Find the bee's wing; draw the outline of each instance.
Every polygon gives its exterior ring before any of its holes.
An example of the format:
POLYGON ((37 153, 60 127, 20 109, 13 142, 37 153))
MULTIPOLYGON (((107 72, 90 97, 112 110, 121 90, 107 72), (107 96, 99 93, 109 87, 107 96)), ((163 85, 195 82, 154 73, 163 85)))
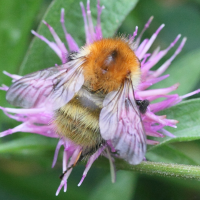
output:
POLYGON ((146 149, 146 134, 145 134, 139 111, 134 98, 134 93, 131 81, 130 80, 126 80, 123 87, 116 91, 110 92, 105 98, 103 103, 103 107, 100 114, 100 132, 104 140, 110 140, 115 149, 119 154, 121 158, 125 159, 127 161, 131 164, 139 164, 143 159, 145 155, 146 149))
POLYGON ((38 108, 44 106, 51 109, 55 110, 64 105, 72 99, 75 94, 82 86, 84 82, 84 78, 81 65, 82 65, 84 61, 80 59, 77 59, 72 61, 61 66, 53 67, 49 68, 29 74, 24 76, 20 79, 14 82, 9 89, 6 95, 6 98, 9 103, 19 107, 30 108, 38 108))

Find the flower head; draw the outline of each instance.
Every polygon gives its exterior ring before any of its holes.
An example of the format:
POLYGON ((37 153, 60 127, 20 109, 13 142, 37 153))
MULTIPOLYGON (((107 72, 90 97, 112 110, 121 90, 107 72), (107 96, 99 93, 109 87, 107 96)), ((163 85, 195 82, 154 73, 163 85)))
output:
MULTIPOLYGON (((58 56, 64 64, 69 62, 73 65, 67 65, 67 69, 57 66, 23 77, 3 72, 12 78, 15 84, 20 79, 20 87, 12 87, 2 86, 0 89, 7 91, 7 97, 8 101, 23 108, 8 108, 0 107, 7 116, 23 123, 18 126, 0 133, 0 137, 19 132, 26 132, 35 133, 49 137, 58 138, 59 141, 55 151, 53 162, 53 167, 56 163, 58 154, 61 146, 64 146, 63 157, 63 175, 61 183, 56 193, 57 195, 63 186, 67 191, 67 180, 77 162, 81 160, 81 156, 86 155, 88 159, 82 178, 78 186, 80 186, 94 161, 102 154, 108 158, 114 171, 113 161, 115 157, 111 157, 116 151, 118 144, 113 146, 113 142, 104 138, 92 152, 83 152, 83 146, 74 140, 61 134, 58 130, 63 125, 59 125, 55 119, 57 115, 63 120, 64 111, 58 110, 62 104, 70 101, 80 89, 84 81, 80 67, 84 64, 84 60, 77 59, 77 54, 73 52, 79 52, 78 57, 82 56, 81 52, 86 53, 79 48, 73 37, 68 33, 64 23, 64 9, 61 10, 61 22, 68 46, 68 50, 54 30, 47 22, 42 21, 49 29, 55 41, 54 43, 32 30, 32 33, 46 43, 58 56), (64 85, 70 81, 73 82, 73 92, 71 92, 69 85, 64 85), (77 72, 75 82, 71 81, 75 71, 77 72), (59 81, 55 82, 51 80, 59 76, 59 81), (32 85, 32 91, 26 84, 32 85), (54 87, 54 93, 52 93, 52 87, 54 87), (59 95, 62 94, 62 98, 58 98, 59 95), (50 95, 52 98, 45 98, 50 95)), ((158 47, 152 54, 148 53, 149 49, 164 25, 161 25, 152 36, 150 39, 146 39, 141 42, 142 35, 149 26, 153 18, 151 17, 145 26, 140 35, 136 38, 138 27, 136 27, 135 31, 126 41, 133 46, 135 54, 140 61, 141 67, 141 82, 134 91, 135 99, 141 101, 148 100, 150 104, 141 116, 142 123, 145 131, 145 136, 162 137, 166 136, 175 137, 172 133, 168 132, 164 127, 170 126, 175 128, 178 121, 173 119, 168 119, 165 115, 159 117, 156 113, 179 103, 182 99, 199 92, 198 90, 184 96, 180 96, 177 94, 168 94, 178 88, 178 83, 168 88, 153 89, 149 89, 149 87, 167 78, 170 75, 162 75, 166 70, 174 59, 181 51, 187 39, 183 38, 179 46, 173 55, 163 64, 156 70, 152 70, 153 66, 159 62, 177 42, 181 36, 179 34, 167 49, 161 50, 158 47), (165 99, 154 104, 153 101, 161 98, 165 99)), ((91 16, 90 5, 88 0, 86 11, 82 2, 81 7, 84 21, 86 37, 86 48, 95 42, 103 39, 100 20, 103 7, 98 0, 97 9, 98 11, 96 28, 94 28, 91 16)), ((92 121, 92 115, 85 118, 78 112, 79 123, 91 121, 98 126, 88 123, 87 128, 95 133, 99 131, 94 128, 94 130, 90 127, 99 127, 98 116, 96 121, 92 121)), ((122 112, 122 126, 113 132, 120 135, 124 127, 126 115, 122 112)), ((67 118, 68 127, 73 125, 76 133, 76 125, 73 121, 75 117, 71 119, 67 118)), ((151 145, 157 144, 157 141, 147 139, 145 142, 151 145)), ((101 135, 104 130, 100 120, 100 129, 101 135)), ((102 111, 107 112, 104 108, 100 107, 102 111)), ((89 90, 90 97, 95 99, 92 95, 89 90)), ((137 150, 141 150, 142 147, 137 147, 137 150)), ((71 105, 69 109, 73 109, 71 105)))

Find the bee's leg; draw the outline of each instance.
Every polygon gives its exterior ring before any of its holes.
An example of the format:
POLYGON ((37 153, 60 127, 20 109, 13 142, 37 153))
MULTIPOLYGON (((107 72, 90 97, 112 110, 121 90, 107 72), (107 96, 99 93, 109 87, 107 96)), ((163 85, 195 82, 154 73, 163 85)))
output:
POLYGON ((69 167, 60 175, 60 179, 62 179, 67 172, 67 171, 76 166, 76 165, 82 158, 81 159, 82 151, 80 151, 74 163, 75 164, 73 164, 69 167))
POLYGON ((147 100, 136 100, 136 103, 139 107, 140 112, 143 114, 145 113, 149 104, 149 101, 147 100))

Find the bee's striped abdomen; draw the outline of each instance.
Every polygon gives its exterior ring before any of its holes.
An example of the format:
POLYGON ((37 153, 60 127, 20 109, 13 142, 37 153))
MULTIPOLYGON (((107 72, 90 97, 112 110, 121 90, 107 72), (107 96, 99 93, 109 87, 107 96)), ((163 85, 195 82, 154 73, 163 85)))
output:
POLYGON ((91 109, 82 105, 78 96, 76 96, 67 104, 59 109, 55 114, 54 124, 55 124, 57 129, 57 133, 62 137, 65 137, 69 139, 74 142, 74 143, 83 147, 83 152, 87 153, 93 151, 92 153, 97 150, 97 149, 103 142, 103 140, 100 134, 99 123, 99 118, 100 108, 96 108, 95 110, 91 110, 91 109))

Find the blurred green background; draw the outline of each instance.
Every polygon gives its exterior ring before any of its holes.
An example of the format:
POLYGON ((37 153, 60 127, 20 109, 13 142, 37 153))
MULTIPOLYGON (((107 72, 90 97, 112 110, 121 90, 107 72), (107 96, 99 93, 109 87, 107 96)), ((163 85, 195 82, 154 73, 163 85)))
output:
MULTIPOLYGON (((24 133, 18 133, 13 135, 2 138, 0 142, 0 199, 4 200, 61 199, 84 199, 125 200, 134 199, 139 200, 160 199, 191 200, 200 199, 200 185, 199 181, 186 180, 145 175, 126 171, 119 171, 117 174, 117 182, 113 185, 110 180, 109 164, 102 158, 93 166, 81 187, 76 187, 84 169, 84 164, 77 166, 73 171, 68 182, 68 189, 67 193, 60 192, 59 196, 55 198, 55 193, 60 182, 59 177, 62 166, 61 162, 62 158, 61 151, 59 159, 54 169, 50 169, 57 141, 37 135, 32 135, 24 133), (97 164, 102 162, 106 163, 103 168, 97 164)), ((159 35, 152 48, 153 49, 160 45, 162 49, 167 47, 179 33, 187 37, 187 42, 183 50, 173 63, 167 73, 171 74, 170 78, 156 87, 169 86, 177 81, 182 84, 178 91, 180 95, 200 87, 198 79, 200 76, 200 0, 140 0, 123 22, 118 32, 128 34, 132 33, 137 25, 140 31, 150 16, 154 15, 154 19, 150 27, 145 33, 144 37, 150 37, 155 31, 160 24, 164 23, 165 27, 159 35)), ((43 61, 31 58, 23 61, 29 46, 33 38, 29 30, 33 29, 36 30, 43 16, 51 2, 50 0, 0 0, 0 55, 1 71, 5 70, 11 73, 24 73, 33 70, 33 66, 43 65, 43 61)), ((174 143, 171 147, 175 148, 200 164, 200 144, 198 140, 192 142, 174 143)), ((1 121, 0 126, 1 131, 14 127, 17 123, 6 117, 0 112, 1 121)), ((0 91, 0 106, 8 106, 5 100, 5 92, 0 91)), ((0 84, 10 85, 10 80, 2 74, 0 77, 0 84)), ((47 63, 53 66, 56 62, 50 55, 47 63)), ((175 50, 171 50, 167 56, 161 61, 164 62, 175 50)), ((59 27, 59 12, 53 20, 57 21, 59 27)), ((77 9, 81 12, 78 1, 75 1, 77 9)), ((63 0, 62 3, 75 2, 71 0, 63 0)), ((83 38, 77 38, 80 45, 83 38)), ((91 0, 92 4, 96 5, 96 0, 91 0)), ((79 26, 73 25, 79 31, 79 26)), ((94 9, 94 15, 96 15, 96 9, 94 9)), ((77 32, 69 32, 73 35, 77 32)), ((69 20, 66 19, 66 26, 69 20)), ((106 9, 102 13, 103 16, 106 9)))

